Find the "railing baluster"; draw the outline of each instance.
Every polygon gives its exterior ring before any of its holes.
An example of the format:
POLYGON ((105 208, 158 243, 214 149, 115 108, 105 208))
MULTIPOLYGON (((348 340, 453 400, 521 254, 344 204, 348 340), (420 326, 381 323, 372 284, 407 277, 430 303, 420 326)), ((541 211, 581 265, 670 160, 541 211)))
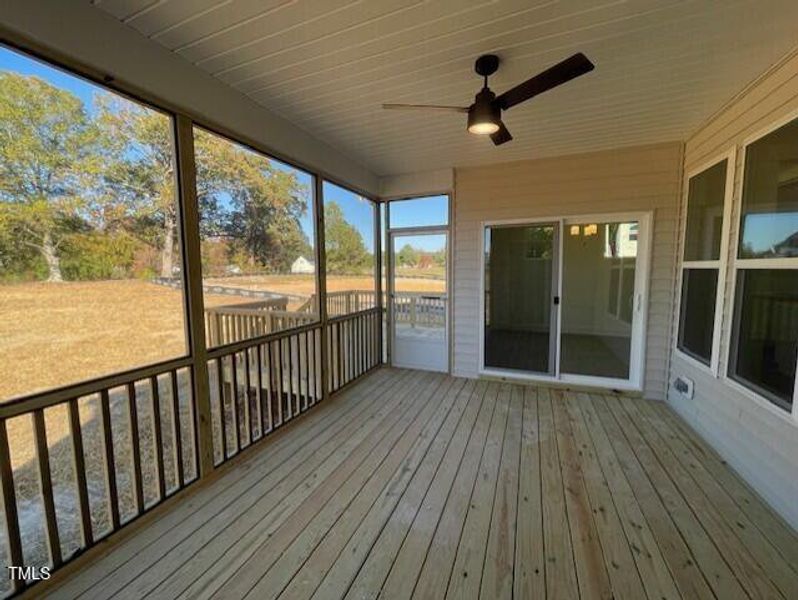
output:
POLYGON ((176 370, 170 371, 170 377, 172 392, 173 432, 174 438, 174 442, 173 446, 176 457, 176 466, 177 472, 178 488, 184 487, 184 476, 181 421, 180 412, 178 383, 176 370))
POLYGON ((243 356, 245 381, 244 380, 245 389, 244 400, 246 404, 246 409, 245 411, 248 436, 250 443, 255 440, 255 419, 253 413, 253 408, 251 394, 250 354, 249 349, 245 349, 243 352, 243 356))
MULTIPOLYGON (((6 419, 0 419, 0 479, 2 483, 3 503, 8 539, 8 545, 10 562, 9 566, 18 566, 22 567, 24 563, 21 540, 19 519, 14 485, 13 470, 11 461, 6 419)), ((20 589, 22 582, 13 578, 12 583, 14 590, 20 589)))
POLYGON ((312 401, 310 391, 310 332, 306 331, 304 335, 305 359, 304 363, 305 371, 304 377, 305 383, 305 409, 310 408, 312 401))
POLYGON ((74 398, 68 401, 70 425, 73 455, 81 521, 85 548, 94 544, 94 538, 92 527, 88 489, 86 480, 85 461, 82 434, 82 429, 79 412, 78 399, 74 398))
POLYGON ((152 405, 154 436, 156 456, 156 460, 158 472, 158 481, 159 499, 164 499, 166 495, 164 464, 162 431, 160 401, 160 394, 159 390, 158 377, 154 375, 150 378, 150 382, 152 399, 152 405))
POLYGON ((220 409, 221 447, 222 463, 228 458, 227 446, 226 408, 225 397, 223 367, 223 358, 220 357, 216 359, 218 394, 220 409))
POLYGON ((259 343, 256 347, 256 354, 257 366, 256 368, 260 417, 261 436, 263 437, 267 432, 267 428, 266 424, 267 414, 266 397, 262 373, 263 367, 263 358, 262 345, 259 343))
POLYGON ((236 452, 240 452, 242 448, 241 431, 241 426, 238 407, 239 396, 238 383, 238 374, 237 353, 233 352, 230 356, 231 362, 232 396, 233 422, 236 444, 236 452))
POLYGON ((128 403, 128 415, 130 423, 131 432, 132 460, 133 464, 135 487, 136 513, 141 513, 144 509, 143 483, 142 478, 138 419, 137 400, 135 382, 131 382, 127 385, 128 403))
POLYGON ((33 411, 34 432, 42 494, 48 543, 53 566, 58 567, 62 562, 59 534, 56 516, 49 459, 49 452, 43 408, 33 411))
POLYGON ((112 526, 112 531, 118 530, 120 521, 119 512, 115 457, 114 452, 113 435, 111 427, 109 391, 106 389, 101 390, 101 413, 103 433, 103 439, 108 492, 108 499, 111 516, 112 526))

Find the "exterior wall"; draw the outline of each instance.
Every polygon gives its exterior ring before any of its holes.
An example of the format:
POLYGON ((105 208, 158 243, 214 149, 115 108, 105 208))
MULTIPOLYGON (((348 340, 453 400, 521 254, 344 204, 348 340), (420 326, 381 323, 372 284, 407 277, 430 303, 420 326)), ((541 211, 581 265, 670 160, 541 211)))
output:
POLYGON ((798 530, 798 421, 783 411, 743 390, 725 378, 727 370, 726 355, 729 342, 733 301, 731 293, 733 272, 731 262, 736 248, 743 167, 742 142, 798 110, 798 53, 793 53, 746 89, 687 141, 685 151, 685 172, 689 172, 735 147, 737 160, 734 179, 730 242, 723 307, 720 350, 719 377, 697 368, 674 350, 670 369, 671 381, 680 374, 694 381, 694 398, 688 401, 671 389, 668 394, 668 401, 761 495, 798 530))
POLYGON ((454 275, 453 298, 454 349, 453 373, 463 376, 476 377, 479 369, 479 332, 481 223, 492 220, 559 217, 626 212, 653 212, 653 239, 650 271, 649 304, 644 391, 646 397, 663 399, 666 389, 673 294, 678 207, 681 183, 682 147, 681 143, 669 143, 586 154, 461 169, 456 169, 454 208, 454 275))

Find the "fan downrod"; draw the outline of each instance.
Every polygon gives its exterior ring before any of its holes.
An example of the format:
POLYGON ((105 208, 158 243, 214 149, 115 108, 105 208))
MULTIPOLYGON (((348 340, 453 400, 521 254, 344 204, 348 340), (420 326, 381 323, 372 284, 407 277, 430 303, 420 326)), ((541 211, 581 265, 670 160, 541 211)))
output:
POLYGON ((497 55, 487 54, 479 57, 475 63, 475 72, 482 77, 488 77, 496 72, 499 66, 500 60, 497 55))

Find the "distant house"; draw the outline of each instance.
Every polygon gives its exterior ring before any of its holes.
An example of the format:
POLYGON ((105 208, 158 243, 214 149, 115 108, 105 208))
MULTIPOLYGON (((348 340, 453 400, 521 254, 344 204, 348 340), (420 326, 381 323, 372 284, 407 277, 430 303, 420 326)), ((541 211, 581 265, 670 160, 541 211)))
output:
POLYGON ((303 256, 299 256, 291 265, 291 274, 310 274, 315 272, 315 267, 314 263, 310 261, 303 256))

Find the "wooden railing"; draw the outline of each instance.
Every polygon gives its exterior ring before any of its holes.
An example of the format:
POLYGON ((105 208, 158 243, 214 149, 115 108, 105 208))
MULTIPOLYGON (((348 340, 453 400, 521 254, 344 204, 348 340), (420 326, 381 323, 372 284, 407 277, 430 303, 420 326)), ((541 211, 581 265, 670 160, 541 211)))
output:
POLYGON ((253 340, 245 340, 230 346, 210 351, 208 363, 213 427, 214 462, 219 464, 268 434, 313 406, 323 397, 321 363, 321 324, 315 323, 287 331, 279 332, 253 340))
POLYGON ((328 359, 328 389, 332 392, 341 388, 381 363, 381 351, 380 340, 382 333, 382 316, 379 308, 370 308, 359 312, 332 318, 328 323, 327 341, 328 347, 327 355, 328 359))
POLYGON ((286 310, 287 299, 280 299, 205 308, 205 328, 208 347, 216 347, 258 337, 304 325, 319 319, 318 315, 311 312, 286 310))
MULTIPOLYGON (((186 358, 0 405, 0 472, 5 540, 0 540, 3 566, 46 565, 54 569, 132 521, 199 477, 191 360, 186 358)), ((25 588, 26 581, 4 579, 0 581, 0 596, 25 588)), ((30 578, 42 575, 31 571, 30 578)))
POLYGON ((324 396, 324 371, 327 375, 327 390, 333 393, 380 364, 380 309, 373 308, 332 319, 327 323, 327 364, 322 369, 322 326, 317 322, 286 331, 281 331, 253 340, 244 340, 209 352, 208 364, 213 426, 214 459, 216 464, 223 462, 316 405, 324 396))
POLYGON ((446 295, 423 292, 396 292, 393 296, 393 319, 398 323, 406 323, 413 327, 417 326, 436 327, 444 327, 446 323, 446 295))
MULTIPOLYGON (((0 484, 2 488, 2 512, 0 516, 0 561, 5 565, 46 565, 56 569, 200 478, 200 458, 205 453, 217 466, 313 407, 330 393, 335 392, 380 364, 382 315, 378 306, 330 318, 324 328, 316 315, 257 307, 251 315, 233 310, 230 315, 247 315, 248 323, 223 324, 216 339, 227 343, 207 350, 207 380, 194 381, 195 373, 206 371, 192 356, 0 404, 0 484), (198 398, 207 388, 209 397, 198 398)), ((18 592, 35 581, 26 581, 0 579, 0 597, 18 592)))

